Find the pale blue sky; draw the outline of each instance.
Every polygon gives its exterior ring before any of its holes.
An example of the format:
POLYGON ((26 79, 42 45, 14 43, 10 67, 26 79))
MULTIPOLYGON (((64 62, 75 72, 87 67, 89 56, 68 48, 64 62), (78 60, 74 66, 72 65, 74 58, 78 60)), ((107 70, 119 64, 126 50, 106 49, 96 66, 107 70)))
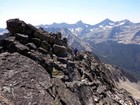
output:
POLYGON ((30 23, 34 25, 45 24, 50 24, 54 22, 60 23, 61 22, 74 23, 79 20, 81 20, 86 23, 93 24, 95 24, 101 21, 106 18, 116 21, 124 19, 128 19, 131 21, 136 22, 140 22, 140 0, 0 0, 0 27, 5 27, 6 25, 6 20, 12 18, 19 18, 23 20, 28 23, 30 23))

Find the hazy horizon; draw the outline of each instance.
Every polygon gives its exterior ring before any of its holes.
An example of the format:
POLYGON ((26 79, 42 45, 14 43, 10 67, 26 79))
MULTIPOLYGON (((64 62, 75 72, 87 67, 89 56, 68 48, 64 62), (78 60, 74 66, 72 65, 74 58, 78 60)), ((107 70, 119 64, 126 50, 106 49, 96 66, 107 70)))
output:
POLYGON ((118 21, 122 20, 127 19, 135 23, 140 22, 140 16, 139 12, 140 0, 101 0, 73 0, 75 1, 69 0, 0 0, 0 16, 1 14, 0 23, 0 27, 5 29, 6 25, 6 20, 13 18, 18 18, 25 21, 25 22, 30 23, 34 25, 46 24, 59 23, 65 22, 71 24, 75 23, 80 20, 81 20, 85 23, 93 25, 98 23, 107 18, 108 18, 113 21, 118 21))

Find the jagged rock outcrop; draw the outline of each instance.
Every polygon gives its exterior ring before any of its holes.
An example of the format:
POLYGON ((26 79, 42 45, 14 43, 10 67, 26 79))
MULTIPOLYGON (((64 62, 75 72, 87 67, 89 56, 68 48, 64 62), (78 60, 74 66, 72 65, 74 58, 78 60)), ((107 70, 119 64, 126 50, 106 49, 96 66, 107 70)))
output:
POLYGON ((61 39, 61 33, 53 34, 54 33, 49 33, 41 29, 37 29, 31 25, 27 24, 19 19, 11 19, 7 21, 7 28, 12 36, 7 37, 7 38, 0 41, 0 104, 3 105, 139 105, 139 102, 129 93, 124 89, 117 89, 115 82, 119 79, 114 76, 113 72, 110 71, 105 64, 101 63, 99 59, 94 55, 89 52, 80 52, 76 57, 73 54, 72 48, 68 47, 66 39, 61 39))

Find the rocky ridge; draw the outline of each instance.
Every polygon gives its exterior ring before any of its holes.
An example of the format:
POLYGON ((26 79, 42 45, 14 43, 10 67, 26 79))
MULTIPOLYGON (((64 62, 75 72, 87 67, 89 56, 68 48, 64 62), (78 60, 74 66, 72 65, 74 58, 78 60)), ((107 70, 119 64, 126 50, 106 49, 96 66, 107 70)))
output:
POLYGON ((68 40, 69 43, 69 41, 71 42, 71 46, 76 47, 79 49, 83 49, 92 51, 104 62, 108 63, 112 65, 116 65, 127 70, 129 72, 134 74, 137 78, 138 79, 140 79, 140 56, 140 31, 140 23, 134 23, 127 19, 126 19, 119 21, 113 21, 109 19, 106 19, 94 25, 91 25, 84 23, 81 21, 78 22, 74 24, 61 23, 57 23, 49 25, 39 25, 42 27, 47 31, 52 31, 53 33, 55 29, 56 32, 60 28, 61 31, 64 26, 66 30, 66 28, 70 31, 63 30, 63 36, 67 36, 68 40), (79 40, 74 40, 76 39, 81 39, 79 40), (89 49, 84 49, 87 48, 89 49))
POLYGON ((116 73, 110 68, 99 60, 97 56, 88 52, 81 52, 76 56, 74 56, 72 49, 68 46, 66 37, 62 39, 61 33, 50 33, 43 30, 42 28, 38 29, 33 26, 22 21, 18 19, 11 19, 7 21, 7 27, 10 35, 0 41, 0 104, 3 105, 139 105, 138 100, 134 99, 132 95, 124 89, 118 89, 116 83, 120 81, 118 79, 125 80, 126 77, 121 74, 116 73))

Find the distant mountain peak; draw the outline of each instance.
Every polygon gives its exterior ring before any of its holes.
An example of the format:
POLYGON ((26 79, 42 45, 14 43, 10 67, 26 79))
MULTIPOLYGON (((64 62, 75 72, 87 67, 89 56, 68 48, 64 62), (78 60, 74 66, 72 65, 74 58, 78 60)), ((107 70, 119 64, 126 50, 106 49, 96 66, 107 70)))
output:
POLYGON ((100 22, 103 23, 113 23, 115 22, 107 18, 104 20, 100 22))
POLYGON ((122 25, 126 25, 127 26, 135 24, 134 23, 127 19, 123 19, 125 20, 118 21, 115 23, 122 25))
POLYGON ((126 19, 122 20, 126 22, 132 22, 130 20, 126 19))
POLYGON ((51 24, 54 25, 58 23, 54 22, 51 24))
POLYGON ((81 24, 85 24, 81 21, 83 20, 80 20, 75 23, 80 25, 81 24))
POLYGON ((128 22, 132 22, 130 20, 126 19, 122 20, 117 22, 126 22, 124 23, 128 22))
POLYGON ((104 19, 104 21, 113 21, 108 18, 105 18, 107 19, 104 19))
POLYGON ((99 27, 108 26, 112 26, 115 22, 107 18, 106 19, 95 25, 95 27, 99 27))

